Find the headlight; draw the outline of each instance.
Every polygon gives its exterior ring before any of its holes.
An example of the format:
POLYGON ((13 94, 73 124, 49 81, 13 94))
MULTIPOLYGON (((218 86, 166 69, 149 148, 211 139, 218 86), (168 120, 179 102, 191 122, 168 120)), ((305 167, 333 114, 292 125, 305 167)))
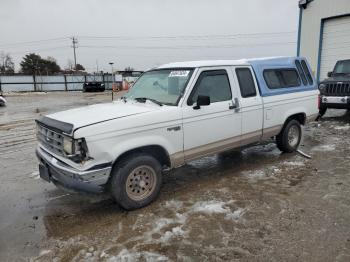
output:
POLYGON ((320 84, 319 87, 319 89, 321 92, 325 90, 326 86, 325 84, 320 84))
POLYGON ((63 148, 66 154, 71 155, 73 154, 73 142, 72 138, 66 137, 64 137, 63 142, 63 148))

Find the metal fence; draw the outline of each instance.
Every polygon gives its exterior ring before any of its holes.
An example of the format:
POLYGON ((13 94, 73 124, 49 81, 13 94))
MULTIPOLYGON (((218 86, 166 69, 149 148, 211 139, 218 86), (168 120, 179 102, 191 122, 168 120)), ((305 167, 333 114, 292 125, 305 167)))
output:
POLYGON ((3 75, 0 76, 0 91, 5 92, 15 92, 56 91, 79 91, 83 90, 83 84, 87 82, 94 81, 104 83, 107 90, 112 88, 113 79, 111 74, 104 74, 102 75, 59 75, 51 76, 29 75, 13 75, 9 76, 3 75))

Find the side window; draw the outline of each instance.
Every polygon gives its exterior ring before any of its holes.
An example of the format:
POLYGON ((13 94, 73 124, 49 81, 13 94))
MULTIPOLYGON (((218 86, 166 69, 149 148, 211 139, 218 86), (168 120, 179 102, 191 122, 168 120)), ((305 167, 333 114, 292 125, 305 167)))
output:
POLYGON ((308 84, 307 80, 301 65, 299 60, 296 60, 295 62, 298 72, 301 77, 303 84, 306 85, 308 84))
POLYGON ((252 97, 256 96, 256 89, 252 74, 250 69, 248 68, 238 68, 235 70, 237 76, 241 93, 241 94, 243 98, 252 97))
POLYGON ((275 89, 293 87, 297 87, 301 85, 300 80, 298 74, 296 70, 292 68, 288 69, 270 69, 264 70, 264 78, 267 84, 270 89, 275 89))
POLYGON ((314 84, 313 83, 313 79, 311 74, 305 61, 303 59, 301 63, 305 73, 306 73, 307 78, 310 85, 314 84))
POLYGON ((213 103, 223 101, 227 101, 232 99, 231 89, 228 77, 226 70, 215 70, 211 71, 205 71, 201 73, 188 100, 187 104, 192 105, 196 102, 199 95, 208 96, 210 97, 210 102, 213 103))

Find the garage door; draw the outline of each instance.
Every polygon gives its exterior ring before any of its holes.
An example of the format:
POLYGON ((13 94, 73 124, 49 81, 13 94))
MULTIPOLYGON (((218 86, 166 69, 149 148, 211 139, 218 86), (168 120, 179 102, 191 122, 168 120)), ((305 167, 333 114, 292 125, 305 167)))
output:
POLYGON ((324 24, 323 33, 323 38, 321 55, 320 74, 320 81, 327 77, 327 72, 332 71, 337 60, 350 59, 350 16, 340 18, 335 18, 330 20, 326 20, 324 24))

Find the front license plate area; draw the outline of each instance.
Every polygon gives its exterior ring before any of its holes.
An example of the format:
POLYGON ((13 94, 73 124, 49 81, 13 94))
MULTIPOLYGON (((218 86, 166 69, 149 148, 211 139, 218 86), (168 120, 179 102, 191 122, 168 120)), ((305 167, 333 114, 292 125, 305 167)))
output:
POLYGON ((46 165, 40 164, 39 165, 39 174, 41 178, 48 182, 50 182, 51 178, 50 180, 50 173, 48 167, 44 166, 46 165))

